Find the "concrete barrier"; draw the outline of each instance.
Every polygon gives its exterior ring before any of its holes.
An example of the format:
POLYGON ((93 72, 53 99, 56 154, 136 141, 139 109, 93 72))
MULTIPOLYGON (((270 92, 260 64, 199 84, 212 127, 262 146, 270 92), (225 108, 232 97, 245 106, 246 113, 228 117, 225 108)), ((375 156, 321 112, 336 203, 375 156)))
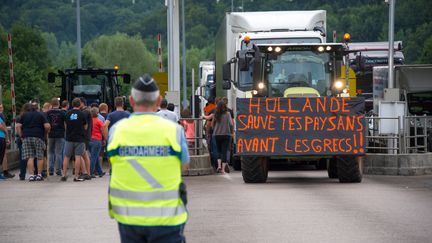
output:
POLYGON ((185 176, 192 176, 207 175, 212 174, 214 173, 213 169, 211 165, 210 158, 209 154, 205 154, 203 155, 191 155, 190 158, 190 162, 188 171, 183 172, 184 177, 185 176))
MULTIPOLYGON (((19 167, 19 150, 7 150, 6 156, 7 156, 8 165, 8 169, 11 170, 15 169, 19 167)), ((0 161, 0 167, 2 167, 2 163, 0 161)), ((3 171, 3 168, 1 168, 0 173, 3 171)))
MULTIPOLYGON (((184 176, 192 176, 207 175, 212 174, 214 173, 213 169, 211 165, 209 154, 205 154, 203 155, 192 155, 190 158, 190 162, 188 171, 184 172, 183 173, 184 176)), ((17 150, 8 150, 7 152, 8 164, 8 169, 11 170, 19 168, 19 151, 17 150)), ((0 166, 1 168, 1 164, 0 162, 0 166)))
POLYGON ((432 153, 423 153, 419 154, 367 154, 364 158, 364 174, 385 175, 394 175, 411 176, 432 174, 432 153))

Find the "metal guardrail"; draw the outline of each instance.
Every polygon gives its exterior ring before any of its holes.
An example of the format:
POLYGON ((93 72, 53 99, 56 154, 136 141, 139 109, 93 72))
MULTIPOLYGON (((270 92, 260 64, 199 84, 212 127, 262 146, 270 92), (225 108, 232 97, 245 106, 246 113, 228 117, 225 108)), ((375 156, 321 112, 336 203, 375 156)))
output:
POLYGON ((179 123, 183 124, 185 122, 193 122, 194 133, 194 137, 188 137, 186 136, 187 141, 188 139, 188 144, 190 155, 202 155, 207 152, 207 148, 204 145, 204 138, 203 134, 204 124, 204 120, 200 118, 181 118, 179 123))
POLYGON ((401 138, 401 122, 399 117, 373 117, 366 117, 367 122, 368 126, 368 131, 366 137, 367 142, 366 147, 367 152, 372 153, 402 153, 401 138), (396 123, 397 130, 393 133, 387 133, 382 129, 383 121, 388 121, 396 123))
POLYGON ((419 153, 432 152, 431 140, 432 140, 432 116, 406 116, 404 124, 405 124, 404 135, 405 153, 419 153))
POLYGON ((416 116, 394 117, 383 117, 371 116, 366 118, 368 126, 368 131, 366 137, 367 140, 366 149, 368 153, 387 153, 391 154, 414 153, 419 153, 432 152, 432 116, 416 116))

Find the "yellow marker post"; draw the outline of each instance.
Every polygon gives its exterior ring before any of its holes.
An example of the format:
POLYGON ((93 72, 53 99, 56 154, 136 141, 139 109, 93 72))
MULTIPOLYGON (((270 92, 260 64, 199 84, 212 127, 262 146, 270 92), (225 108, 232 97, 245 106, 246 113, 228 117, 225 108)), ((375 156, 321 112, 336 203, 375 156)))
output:
POLYGON ((153 79, 156 81, 160 91, 160 94, 165 97, 166 93, 167 90, 168 92, 168 73, 166 72, 157 72, 152 74, 153 79))

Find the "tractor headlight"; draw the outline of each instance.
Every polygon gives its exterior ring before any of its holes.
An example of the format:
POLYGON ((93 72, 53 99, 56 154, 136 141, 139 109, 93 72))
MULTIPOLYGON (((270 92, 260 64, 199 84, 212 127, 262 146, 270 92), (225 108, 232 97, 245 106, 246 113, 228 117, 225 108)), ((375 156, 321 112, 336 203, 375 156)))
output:
POLYGON ((337 80, 334 84, 334 88, 338 90, 339 91, 341 91, 342 90, 344 85, 342 81, 341 80, 337 80))

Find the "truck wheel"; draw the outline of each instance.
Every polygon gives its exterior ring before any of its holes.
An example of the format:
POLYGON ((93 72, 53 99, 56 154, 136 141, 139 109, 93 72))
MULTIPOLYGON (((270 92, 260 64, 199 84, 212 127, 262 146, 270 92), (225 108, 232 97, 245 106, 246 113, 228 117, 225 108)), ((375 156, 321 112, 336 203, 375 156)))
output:
POLYGON ((239 171, 241 170, 241 161, 239 157, 233 157, 232 159, 233 163, 232 161, 232 165, 234 169, 234 170, 239 171))
POLYGON ((362 158, 357 156, 339 156, 341 157, 337 157, 337 168, 339 180, 339 182, 344 183, 358 183, 362 181, 362 171, 361 166, 362 158))
POLYGON ((329 178, 334 179, 338 178, 337 162, 336 159, 332 158, 331 159, 327 159, 327 170, 329 178))
POLYGON ((321 158, 323 159, 319 159, 316 163, 316 169, 319 170, 323 170, 327 169, 327 159, 321 158))
POLYGON ((241 166, 243 179, 245 183, 265 183, 267 179, 268 175, 268 158, 264 157, 242 157, 241 160, 241 166))

